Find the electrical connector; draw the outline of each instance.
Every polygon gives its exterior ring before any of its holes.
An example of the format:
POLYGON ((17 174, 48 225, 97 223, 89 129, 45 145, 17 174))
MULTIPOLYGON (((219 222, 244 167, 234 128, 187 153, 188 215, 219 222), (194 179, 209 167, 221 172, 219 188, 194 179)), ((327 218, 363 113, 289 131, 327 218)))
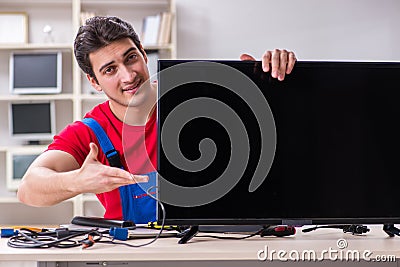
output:
POLYGON ((58 239, 66 238, 67 237, 73 234, 72 233, 68 228, 59 228, 55 230, 57 238, 58 239))
MULTIPOLYGON (((183 229, 180 228, 184 228, 184 230, 188 227, 179 227, 175 225, 164 225, 163 228, 165 230, 175 230, 179 231, 183 229)), ((160 225, 156 222, 148 222, 147 227, 151 229, 161 229, 162 227, 162 225, 160 225)))
POLYGON ((128 239, 128 229, 126 228, 111 227, 109 231, 110 236, 111 236, 115 239, 125 241, 128 239))
POLYGON ((94 245, 95 243, 95 242, 92 235, 88 235, 88 238, 85 240, 81 241, 82 245, 82 249, 85 249, 94 245))
POLYGON ((3 237, 10 237, 14 236, 18 234, 18 230, 15 230, 11 228, 5 228, 1 229, 1 231, 0 236, 3 237))

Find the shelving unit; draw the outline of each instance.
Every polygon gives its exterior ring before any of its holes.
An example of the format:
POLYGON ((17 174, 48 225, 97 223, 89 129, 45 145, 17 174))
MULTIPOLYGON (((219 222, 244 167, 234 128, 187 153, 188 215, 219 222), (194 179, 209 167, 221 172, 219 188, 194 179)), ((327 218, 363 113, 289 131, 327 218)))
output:
MULTIPOLYGON (((25 218, 23 223, 66 223, 65 219, 78 215, 101 216, 104 210, 94 195, 81 195, 56 206, 47 208, 36 208, 28 207, 18 202, 15 191, 8 190, 6 186, 6 175, 7 171, 6 160, 7 151, 18 149, 26 145, 10 137, 8 122, 8 104, 12 102, 38 100, 55 101, 56 109, 56 131, 58 132, 71 122, 78 120, 95 105, 104 101, 107 97, 94 91, 79 68, 73 56, 73 42, 81 20, 80 16, 81 12, 92 12, 97 15, 108 15, 120 17, 133 25, 138 34, 140 34, 144 17, 168 11, 174 14, 171 29, 171 42, 165 45, 144 47, 147 52, 158 52, 159 58, 176 58, 176 10, 174 0, 116 0, 112 1, 104 0, 0 0, 0 12, 25 12, 28 16, 28 42, 21 44, 0 44, 0 89, 0 119, 4 122, 0 128, 0 208, 2 216, 0 216, 0 224, 21 223, 21 218, 25 218), (18 51, 63 51, 63 73, 62 90, 61 94, 14 95, 9 92, 9 57, 11 52, 18 51), (51 25, 52 43, 43 31, 44 25, 51 25), (61 214, 58 218, 54 216, 56 209, 62 209, 61 214)), ((44 151, 47 144, 43 144, 44 151)))

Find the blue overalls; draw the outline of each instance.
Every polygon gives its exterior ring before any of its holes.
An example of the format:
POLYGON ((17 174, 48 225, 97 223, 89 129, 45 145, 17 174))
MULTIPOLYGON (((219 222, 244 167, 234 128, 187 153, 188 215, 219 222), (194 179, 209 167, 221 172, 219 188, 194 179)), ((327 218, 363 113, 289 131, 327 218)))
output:
MULTIPOLYGON (((152 222, 156 220, 156 205, 155 194, 156 176, 156 172, 149 172, 151 173, 142 174, 149 176, 149 181, 145 183, 127 185, 119 187, 123 215, 123 219, 132 221, 137 224, 147 224, 148 222, 152 222), (153 197, 148 195, 149 192, 153 197)), ((86 118, 81 121, 91 128, 95 134, 103 151, 112 167, 117 167, 123 169, 119 154, 115 149, 105 132, 98 122, 92 118, 86 118)))

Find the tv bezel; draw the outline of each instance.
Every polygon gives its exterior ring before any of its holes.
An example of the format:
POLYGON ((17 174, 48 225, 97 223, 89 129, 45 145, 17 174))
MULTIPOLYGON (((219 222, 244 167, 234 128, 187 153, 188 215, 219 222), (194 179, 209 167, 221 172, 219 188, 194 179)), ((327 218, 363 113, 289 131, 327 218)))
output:
POLYGON ((56 122, 55 105, 55 101, 53 100, 49 100, 45 101, 21 101, 15 102, 17 101, 11 102, 9 104, 9 124, 10 136, 15 139, 21 140, 32 141, 46 141, 51 140, 56 133, 56 122), (14 118, 12 109, 13 105, 18 105, 21 104, 49 104, 50 106, 50 111, 49 113, 51 126, 50 124, 50 132, 46 133, 28 133, 18 134, 14 133, 13 121, 13 117, 14 118))
MULTIPOLYGON (((164 215, 161 209, 157 206, 157 219, 158 223, 163 223, 170 225, 199 226, 197 225, 290 225, 297 226, 325 224, 400 224, 400 217, 393 216, 383 217, 378 216, 374 217, 333 217, 335 218, 327 217, 287 217, 255 218, 215 218, 211 219, 201 218, 168 218, 168 210, 166 207, 166 218, 163 218, 164 215)), ((241 62, 240 61, 226 60, 175 60, 168 59, 164 60, 159 60, 158 71, 158 76, 165 69, 178 64, 196 61, 201 62, 212 62, 225 64, 241 62), (161 69, 161 64, 164 63, 168 65, 161 69)), ((315 62, 325 64, 339 62, 350 65, 354 64, 367 63, 372 67, 377 66, 391 68, 396 64, 399 69, 400 67, 400 62, 394 61, 365 62, 355 61, 302 61, 306 64, 315 62)), ((158 152, 157 169, 159 171, 160 157, 160 150, 158 152)), ((161 131, 160 126, 160 121, 158 118, 158 136, 160 136, 161 131)), ((159 90, 158 95, 160 98, 160 77, 158 81, 159 90)), ((160 138, 158 138, 158 151, 161 148, 160 142, 160 138)), ((160 117, 160 108, 157 109, 159 119, 160 117)), ((159 194, 160 187, 157 187, 157 194, 159 194)), ((260 61, 252 63, 257 63, 261 65, 260 61)))
POLYGON ((15 94, 56 94, 61 93, 62 89, 62 51, 33 51, 25 52, 27 51, 22 52, 18 51, 19 52, 13 52, 10 54, 9 69, 9 77, 10 93, 15 94), (56 86, 52 87, 15 87, 14 84, 15 71, 14 68, 15 63, 14 61, 15 55, 44 55, 55 54, 57 57, 57 69, 56 86))
POLYGON ((8 190, 13 191, 17 190, 22 178, 14 178, 14 171, 13 173, 14 168, 14 164, 13 160, 15 155, 35 155, 39 156, 45 149, 47 147, 43 146, 24 146, 22 147, 15 147, 7 149, 6 154, 6 186, 8 190))

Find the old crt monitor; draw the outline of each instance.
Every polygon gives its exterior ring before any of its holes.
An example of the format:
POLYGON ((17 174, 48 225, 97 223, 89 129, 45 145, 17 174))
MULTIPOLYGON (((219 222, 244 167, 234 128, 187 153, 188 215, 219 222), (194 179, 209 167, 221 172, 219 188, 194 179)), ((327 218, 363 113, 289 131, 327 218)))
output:
POLYGON ((24 147, 13 148, 8 149, 6 153, 6 165, 7 163, 6 172, 6 182, 8 190, 16 190, 20 182, 26 171, 30 165, 46 148, 42 146, 22 146, 24 147))
POLYGON ((39 94, 60 93, 62 88, 62 53, 59 51, 40 51, 36 52, 15 52, 10 54, 10 92, 14 94, 39 94))
POLYGON ((10 133, 11 137, 25 141, 38 143, 36 142, 42 141, 51 140, 56 132, 55 127, 55 105, 54 101, 28 101, 26 102, 13 102, 9 104, 9 117, 10 133))
POLYGON ((286 224, 295 225, 349 223, 400 223, 400 210, 398 200, 398 190, 400 186, 400 122, 400 62, 297 62, 292 73, 280 82, 261 70, 261 62, 219 61, 194 61, 160 60, 158 83, 159 88, 158 117, 159 128, 158 179, 158 197, 165 202, 166 223, 182 225, 248 224, 286 224), (244 86, 238 82, 241 75, 247 77, 251 82, 244 86), (261 157, 264 148, 273 153, 273 158, 261 157), (274 128, 270 127, 272 122, 261 118, 272 113, 274 128), (220 177, 229 172, 226 184, 222 183, 220 177), (218 191, 218 195, 211 201, 211 195, 218 191), (208 194, 197 194, 202 189, 208 194), (273 140, 276 145, 268 147, 273 140), (244 160, 235 161, 238 157, 244 160))

